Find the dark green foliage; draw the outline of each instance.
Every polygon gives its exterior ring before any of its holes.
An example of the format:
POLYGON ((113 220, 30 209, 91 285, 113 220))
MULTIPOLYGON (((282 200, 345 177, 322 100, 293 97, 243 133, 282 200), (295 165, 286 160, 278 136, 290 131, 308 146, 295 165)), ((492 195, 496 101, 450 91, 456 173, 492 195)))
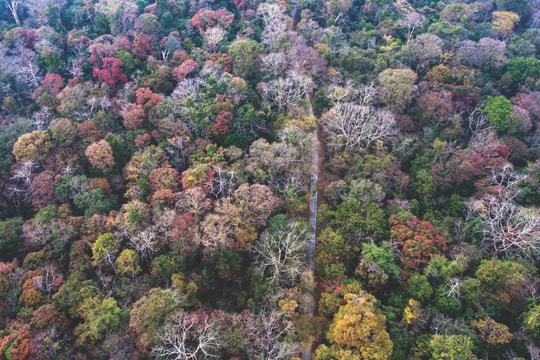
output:
POLYGON ((76 195, 73 199, 75 207, 85 215, 85 217, 90 217, 95 214, 99 214, 106 215, 110 211, 114 209, 117 203, 117 199, 115 195, 107 195, 103 189, 95 189, 88 191, 84 191, 76 195))
POLYGON ((22 226, 23 222, 22 218, 19 217, 15 218, 11 218, 0 221, 0 260, 5 261, 9 261, 13 258, 17 256, 18 250, 19 245, 22 239, 22 226))
POLYGON ((540 60, 534 57, 517 57, 510 60, 506 65, 508 73, 510 74, 513 81, 516 87, 521 86, 527 86, 532 90, 536 90, 540 89, 540 84, 537 82, 540 77, 540 60))
POLYGON ((16 161, 12 153, 13 146, 21 135, 26 133, 32 131, 32 123, 30 119, 21 118, 14 122, 8 124, 0 130, 0 176, 5 176, 11 165, 16 161))

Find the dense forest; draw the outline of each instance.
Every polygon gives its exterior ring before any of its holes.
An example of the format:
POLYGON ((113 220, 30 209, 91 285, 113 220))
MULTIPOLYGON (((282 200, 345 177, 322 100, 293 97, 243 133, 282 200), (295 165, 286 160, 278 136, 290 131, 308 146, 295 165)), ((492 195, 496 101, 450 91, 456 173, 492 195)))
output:
POLYGON ((237 359, 395 360, 412 359, 540 359, 540 32, 540 0, 326 0, 270 1, 242 0, 0 0, 0 359, 237 359))

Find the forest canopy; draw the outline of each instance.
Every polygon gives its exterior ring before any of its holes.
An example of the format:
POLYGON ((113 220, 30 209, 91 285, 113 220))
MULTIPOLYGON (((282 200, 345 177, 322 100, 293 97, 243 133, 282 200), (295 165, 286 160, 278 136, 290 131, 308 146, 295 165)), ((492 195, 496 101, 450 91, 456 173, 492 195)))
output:
POLYGON ((373 0, 288 1, 234 0, 213 1, 163 0, 1 0, 0 5, 0 359, 315 359, 319 360, 420 359, 538 359, 540 353, 540 0, 441 1, 373 0))

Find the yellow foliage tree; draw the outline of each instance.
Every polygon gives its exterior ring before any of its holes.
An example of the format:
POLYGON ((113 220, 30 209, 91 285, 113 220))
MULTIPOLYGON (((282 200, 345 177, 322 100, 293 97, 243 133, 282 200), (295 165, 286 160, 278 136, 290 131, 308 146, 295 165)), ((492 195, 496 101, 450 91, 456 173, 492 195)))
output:
POLYGON ((357 353, 359 359, 366 360, 385 360, 391 357, 393 350, 393 344, 385 328, 386 317, 381 312, 375 305, 376 298, 364 291, 359 293, 350 293, 345 296, 346 304, 340 307, 331 324, 327 335, 330 341, 346 352, 351 351, 351 355, 357 353))
POLYGON ((54 146, 48 132, 43 130, 37 130, 21 135, 18 139, 16 143, 14 144, 12 152, 18 162, 35 161, 39 161, 44 160, 50 151, 54 146))
POLYGON ((516 13, 508 11, 494 11, 493 14, 492 28, 498 31, 502 36, 510 35, 513 31, 515 24, 520 21, 520 17, 516 13))
POLYGON ((509 329, 506 325, 499 323, 489 317, 485 319, 477 321, 472 324, 478 331, 481 339, 489 344, 507 344, 511 342, 513 336, 509 329))

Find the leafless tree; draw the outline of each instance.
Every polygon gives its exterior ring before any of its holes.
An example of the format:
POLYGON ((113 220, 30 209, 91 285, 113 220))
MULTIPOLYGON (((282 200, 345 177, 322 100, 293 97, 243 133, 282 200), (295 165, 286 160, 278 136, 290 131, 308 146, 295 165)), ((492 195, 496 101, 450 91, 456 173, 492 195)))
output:
POLYGON ((529 2, 531 9, 531 17, 529 22, 530 26, 530 28, 539 28, 540 26, 540 0, 531 0, 529 2))
POLYGON ((519 255, 533 260, 537 260, 540 253, 540 212, 534 208, 526 208, 518 206, 509 199, 503 199, 491 197, 484 201, 484 208, 477 210, 477 218, 482 226, 481 233, 483 238, 482 245, 486 247, 491 247, 495 254, 519 255))
POLYGON ((272 51, 279 51, 287 35, 287 23, 285 22, 286 14, 286 9, 281 5, 277 3, 261 3, 258 8, 258 13, 263 22, 264 28, 261 37, 261 42, 267 46, 272 51))
POLYGON ((14 171, 12 176, 10 180, 13 184, 22 186, 22 187, 26 188, 30 187, 31 184, 33 171, 39 166, 34 160, 28 160, 18 166, 14 171))
POLYGON ((526 177, 515 172, 510 164, 497 171, 492 171, 490 186, 495 189, 495 193, 490 193, 480 200, 471 197, 468 204, 468 218, 476 218, 481 224, 482 245, 487 248, 491 248, 495 254, 518 255, 536 261, 540 254, 540 210, 536 208, 528 208, 517 205, 514 200, 520 191, 518 186, 526 177))
POLYGON ((226 35, 227 35, 227 31, 220 27, 217 26, 206 29, 202 35, 203 39, 203 49, 210 52, 214 52, 218 49, 226 35))
POLYGON ((152 351, 152 356, 157 359, 178 360, 205 359, 219 359, 218 351, 220 344, 220 339, 219 334, 215 325, 208 317, 208 315, 192 314, 181 312, 175 318, 173 322, 165 326, 160 337, 161 344, 155 347, 152 351))
POLYGON ((540 358, 540 348, 535 345, 536 344, 530 343, 527 347, 528 352, 529 350, 530 358, 532 360, 539 360, 540 358))
POLYGON ((300 346, 290 340, 290 336, 294 333, 294 326, 280 311, 274 310, 260 311, 260 325, 255 330, 257 340, 245 350, 250 358, 264 360, 281 360, 290 359, 300 353, 300 346))
POLYGON ((153 254, 157 253, 159 249, 158 244, 158 233, 151 227, 144 230, 137 234, 128 235, 129 242, 132 247, 140 254, 143 259, 149 259, 153 254))
POLYGON ((285 72, 288 66, 287 57, 283 52, 272 52, 265 55, 260 56, 261 69, 263 73, 267 74, 273 78, 277 78, 285 72))
POLYGON ((45 129, 48 125, 53 116, 53 112, 51 111, 50 107, 46 106, 42 106, 40 110, 33 114, 32 119, 37 130, 41 130, 45 129))
POLYGON ((327 132, 327 140, 329 147, 337 151, 341 150, 357 152, 368 146, 375 141, 385 141, 397 136, 398 132, 393 114, 387 110, 377 109, 372 106, 364 106, 348 102, 337 104, 329 111, 322 116, 321 121, 327 132))
POLYGON ((59 286, 58 278, 62 277, 58 273, 56 268, 52 265, 46 265, 45 268, 45 274, 34 279, 33 284, 40 290, 48 295, 56 291, 59 286))
POLYGON ((453 277, 455 278, 451 278, 447 279, 447 284, 448 288, 447 295, 446 295, 448 298, 451 297, 458 299, 460 296, 460 288, 463 282, 462 279, 461 279, 457 277, 453 277))
POLYGON ((314 89, 314 84, 311 78, 297 74, 289 74, 288 78, 281 78, 269 82, 267 91, 265 94, 269 100, 273 102, 276 107, 280 110, 301 101, 305 100, 307 95, 314 89))
POLYGON ((4 1, 14 20, 18 27, 20 25, 19 10, 23 3, 23 1, 21 0, 4 0, 4 1))
POLYGON ((18 54, 16 58, 16 63, 17 67, 15 71, 15 76, 18 81, 25 83, 29 85, 34 89, 40 86, 41 80, 41 71, 37 65, 37 58, 36 53, 28 49, 22 47, 22 44, 18 49, 18 54))
POLYGON ((411 11, 405 15, 405 23, 407 27, 408 33, 407 40, 407 44, 409 43, 413 36, 414 32, 418 27, 422 26, 425 21, 426 21, 426 17, 414 11, 411 11))
POLYGON ((256 255, 257 262, 261 275, 268 274, 271 278, 272 282, 278 286, 285 285, 294 285, 300 275, 304 271, 309 233, 307 227, 297 222, 290 221, 286 223, 283 227, 271 232, 264 232, 253 247, 252 252, 256 255))
POLYGON ((211 189, 210 192, 216 199, 220 198, 224 196, 231 196, 234 191, 240 180, 236 171, 227 169, 221 166, 213 166, 214 173, 214 177, 211 184, 208 184, 211 189))
POLYGON ((175 209, 180 212, 188 212, 194 215, 197 219, 201 219, 212 207, 212 201, 207 197, 205 192, 202 188, 198 187, 194 187, 185 190, 179 193, 176 204, 175 205, 175 209))

